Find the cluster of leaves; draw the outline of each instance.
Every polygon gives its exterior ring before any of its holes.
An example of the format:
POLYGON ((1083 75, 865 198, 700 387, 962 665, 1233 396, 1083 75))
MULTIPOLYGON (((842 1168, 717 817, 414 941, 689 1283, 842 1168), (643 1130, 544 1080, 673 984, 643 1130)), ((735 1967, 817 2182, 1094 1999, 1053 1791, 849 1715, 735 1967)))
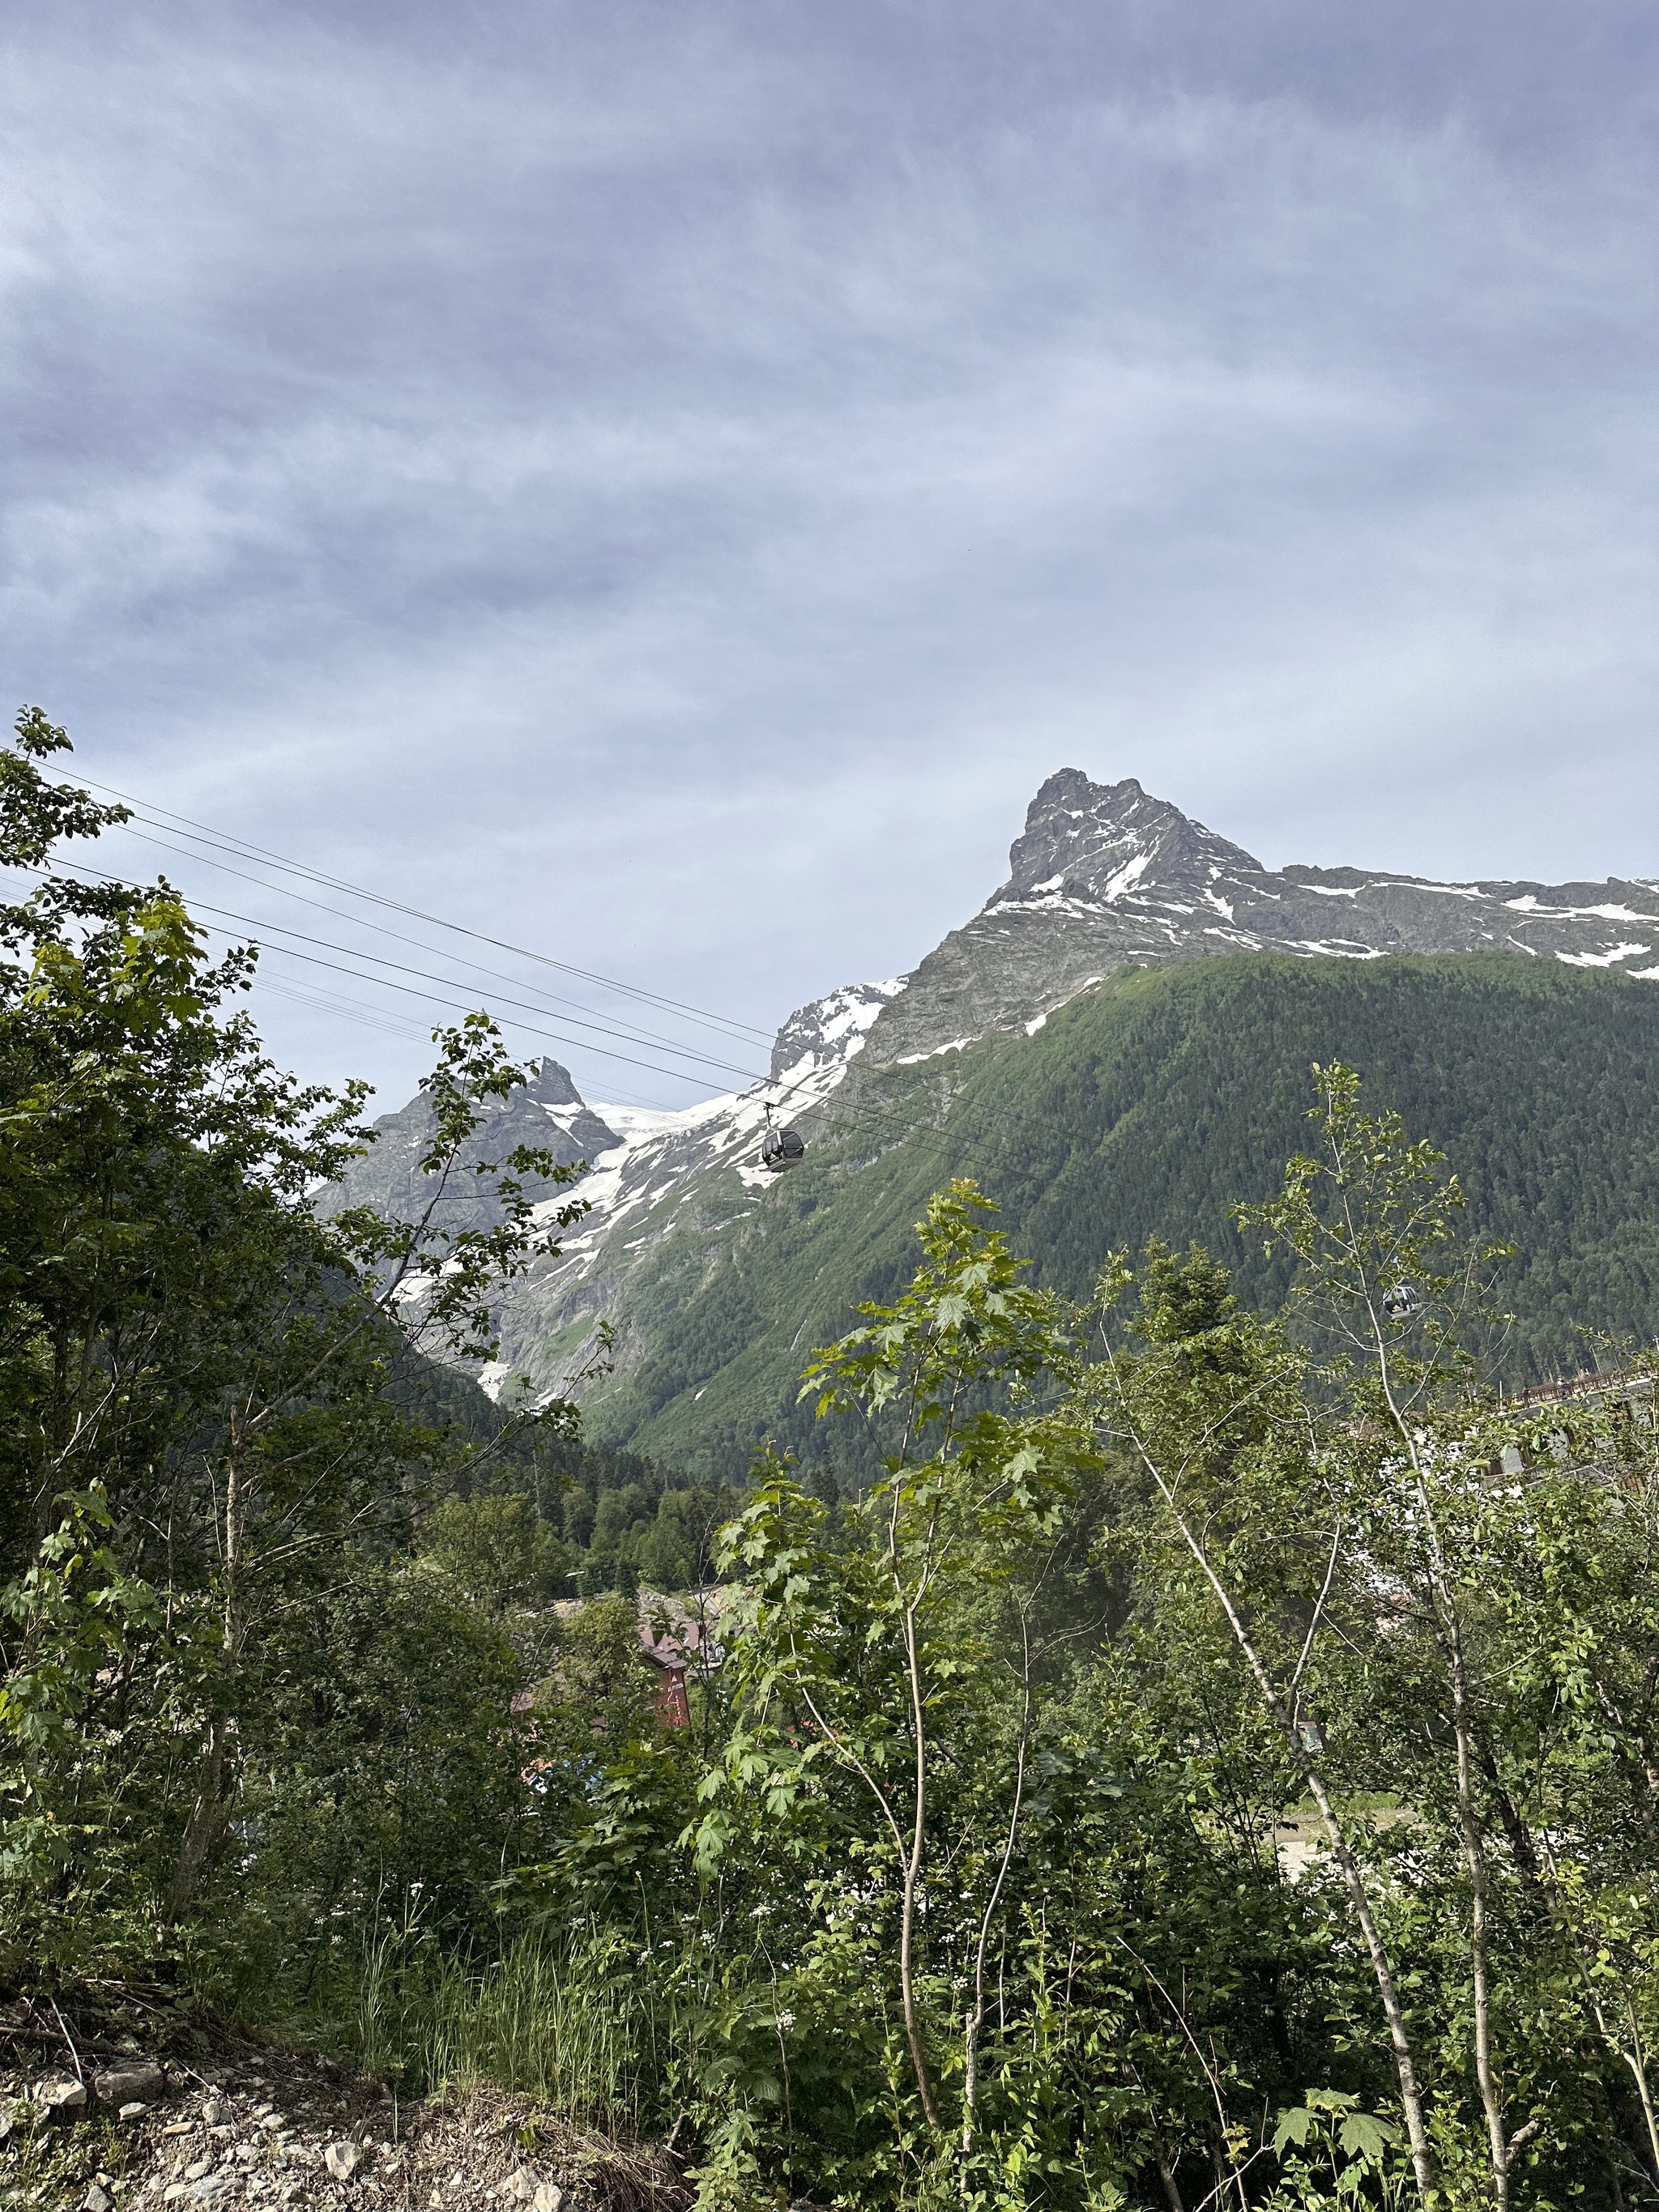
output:
POLYGON ((456 1495, 522 1498, 563 1548, 563 1588, 558 1595, 586 1596, 641 1589, 673 1594, 708 1585, 717 1577, 718 1532, 737 1507, 743 1492, 732 1484, 699 1484, 641 1454, 596 1446, 586 1436, 540 1424, 527 1428, 516 1411, 493 1402, 465 1374, 425 1361, 404 1360, 395 1364, 389 1393, 405 1414, 418 1424, 442 1429, 453 1444, 471 1447, 456 1475, 456 1495))
POLYGON ((1030 1288, 972 1185, 949 1186, 929 1206, 915 1282, 809 1366, 804 1389, 822 1407, 866 1416, 895 1447, 863 1497, 828 1501, 773 1455, 725 1535, 726 1665, 705 1697, 697 1740, 605 1762, 581 1903, 635 1929, 642 1988, 678 2021, 660 2096, 698 2119, 707 2202, 758 2203, 773 2186, 824 2191, 848 2203, 1372 2205, 1632 2204, 1659 2197, 1649 2051, 1659 2021, 1654 1946, 1659 1453, 1650 1375, 1561 1408, 1501 1401, 1470 1352, 1499 1328, 1485 1287, 1502 1254, 1462 1239, 1457 1185, 1394 1114, 1368 1114, 1351 1070, 1316 1069, 1318 1149, 1291 1160, 1281 1197, 1241 1216, 1244 1231, 1291 1253, 1297 1292, 1279 1320, 1258 1320, 1201 1249, 1111 1261, 1086 1307, 1030 1288))
MULTIPOLYGON (((522 1079, 483 1014, 439 1035, 425 1214, 397 1224, 358 1213, 320 1220, 311 1198, 363 1145, 362 1091, 302 1087, 270 1063, 236 999, 253 971, 246 950, 210 964, 176 895, 55 870, 54 848, 122 818, 51 771, 66 737, 29 709, 0 760, 0 864, 41 875, 33 895, 0 908, 0 1972, 65 1974, 209 1942, 225 1885, 250 1899, 249 1867, 297 1863, 295 1838, 310 1820, 301 1892, 323 1916, 337 1911, 343 1866, 407 1871, 410 1820, 467 1835, 479 1878, 499 1870, 488 1807, 518 1774, 500 1717, 511 1702, 511 1646, 401 1565, 418 1513, 456 1477, 445 1437, 400 1412, 387 1385, 428 1345, 453 1357, 489 1355, 498 1285, 548 1248, 582 1201, 538 1222, 524 1178, 569 1183, 575 1172, 526 1151, 490 1166, 500 1202, 488 1231, 442 1230, 444 1190, 489 1107, 522 1079)), ((553 1437, 570 1432, 573 1410, 555 1405, 520 1424, 553 1437)), ((266 1917, 275 1928, 296 1924, 277 1883, 266 1917)))

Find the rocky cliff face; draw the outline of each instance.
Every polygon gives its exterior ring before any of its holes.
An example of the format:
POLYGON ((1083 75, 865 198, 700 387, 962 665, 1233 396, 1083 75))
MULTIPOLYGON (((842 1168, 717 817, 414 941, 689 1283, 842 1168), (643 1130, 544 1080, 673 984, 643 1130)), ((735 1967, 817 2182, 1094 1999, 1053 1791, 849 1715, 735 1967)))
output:
POLYGON ((778 1032, 769 1066, 780 1107, 787 1114, 793 1093, 810 1087, 833 1071, 838 1074, 863 1048, 867 1034, 884 1007, 905 988, 904 978, 844 987, 793 1012, 778 1032))
MULTIPOLYGON (((1438 883, 1372 870, 1291 866, 1276 872, 1131 780, 1105 786, 1065 769, 1041 787, 1010 854, 1010 878, 908 977, 841 988, 791 1014, 773 1048, 769 1084, 672 1114, 585 1103, 564 1068, 551 1061, 479 1132, 476 1157, 499 1158, 517 1143, 550 1145, 559 1160, 588 1163, 580 1189, 592 1208, 551 1258, 513 1287, 501 1316, 502 1359, 483 1376, 488 1388, 526 1373, 543 1391, 568 1388, 588 1367, 599 1317, 616 1325, 623 1368, 647 1358, 666 1302, 696 1296, 742 1244, 744 1223, 779 1182, 758 1165, 768 1113, 813 1135, 863 1111, 842 1081, 856 1060, 866 1071, 928 1060, 996 1030, 1035 1032, 1057 1007, 1122 967, 1261 950, 1309 958, 1374 959, 1391 952, 1511 951, 1659 980, 1659 884, 1438 883)), ((422 1098, 377 1124, 381 1139, 350 1177, 344 1196, 409 1218, 427 1196, 417 1164, 432 1119, 422 1098)), ((491 1218, 487 1185, 459 1195, 455 1226, 491 1218)), ((550 1215, 570 1194, 551 1190, 544 1201, 550 1215)))
POLYGON ((1528 883, 1439 883, 1377 871, 1294 866, 1275 872, 1131 780, 1097 785, 1076 769, 1062 769, 1041 787, 1010 854, 1011 877, 975 917, 926 957, 871 1032, 869 1062, 883 1066, 939 1053, 998 1028, 1033 1027, 1091 982, 1121 967, 1258 949, 1307 957, 1370 958, 1390 953, 1510 950, 1639 973, 1659 959, 1659 887, 1647 881, 1548 886, 1528 883))
MULTIPOLYGON (((501 1218, 490 1180, 470 1172, 479 1161, 501 1162, 520 1146, 547 1150, 559 1166, 589 1161, 619 1141, 616 1133, 581 1099, 568 1071, 550 1058, 542 1061, 531 1084, 506 1100, 475 1133, 441 1200, 445 1229, 489 1229, 501 1218)), ((386 1218, 416 1221, 433 1200, 431 1183, 419 1166, 436 1125, 433 1109, 423 1092, 395 1114, 380 1117, 373 1124, 377 1138, 371 1150, 354 1165, 344 1184, 325 1194, 321 1204, 330 1212, 344 1205, 368 1205, 386 1218)), ((568 1194, 555 1185, 530 1177, 525 1186, 529 1196, 556 1207, 568 1194)))

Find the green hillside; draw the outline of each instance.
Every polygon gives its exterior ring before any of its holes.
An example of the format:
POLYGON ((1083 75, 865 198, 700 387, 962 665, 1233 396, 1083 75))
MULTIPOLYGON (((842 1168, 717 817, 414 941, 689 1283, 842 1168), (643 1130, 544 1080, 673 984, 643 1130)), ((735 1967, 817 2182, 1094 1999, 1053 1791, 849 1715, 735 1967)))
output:
POLYGON ((999 1204, 1014 1248, 1033 1257, 1035 1279, 1080 1293, 1112 1248, 1196 1237, 1231 1261, 1249 1300, 1271 1307, 1285 1285, 1227 1222, 1230 1200, 1265 1195, 1304 1137, 1310 1062, 1341 1058, 1361 1070, 1372 1103, 1390 1103, 1447 1152, 1468 1194, 1471 1220, 1517 1246, 1503 1291, 1520 1324, 1503 1361, 1512 1383, 1585 1364, 1584 1326, 1653 1336, 1659 1317, 1659 992, 1642 981, 1506 955, 1407 957, 1357 963, 1244 955, 1117 975, 1054 1015, 1034 1037, 1003 1036, 912 1067, 852 1072, 836 1100, 839 1120, 737 1231, 711 1247, 705 1227, 669 1237, 630 1306, 646 1356, 589 1405, 589 1433, 704 1476, 732 1474, 766 1435, 854 1469, 869 1458, 861 1438, 828 1434, 793 1407, 793 1380, 810 1348, 840 1334, 853 1301, 891 1295, 915 1264, 912 1228, 928 1192, 950 1176, 973 1176, 999 1204))

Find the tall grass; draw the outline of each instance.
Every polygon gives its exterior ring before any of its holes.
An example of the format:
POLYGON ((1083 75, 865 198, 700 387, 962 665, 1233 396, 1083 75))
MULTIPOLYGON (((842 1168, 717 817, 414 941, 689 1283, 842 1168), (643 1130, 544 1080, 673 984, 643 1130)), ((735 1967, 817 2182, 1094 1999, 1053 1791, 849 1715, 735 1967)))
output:
POLYGON ((415 2092, 478 2081, 526 2093, 571 2117, 615 2132, 641 2132, 652 2122, 670 2037, 665 2001, 617 1933, 588 1928, 556 1939, 533 1933, 518 1936, 487 1961, 447 1952, 404 1929, 381 1925, 365 1942, 354 1987, 337 1990, 332 2008, 339 2029, 368 2068, 415 2092))

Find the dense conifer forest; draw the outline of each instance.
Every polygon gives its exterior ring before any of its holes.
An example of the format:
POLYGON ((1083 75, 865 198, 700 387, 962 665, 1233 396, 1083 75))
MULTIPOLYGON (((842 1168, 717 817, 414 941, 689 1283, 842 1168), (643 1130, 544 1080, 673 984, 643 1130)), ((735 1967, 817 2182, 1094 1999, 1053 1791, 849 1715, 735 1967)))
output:
POLYGON ((1287 1263, 1237 1231, 1229 1206, 1270 1195, 1304 1133, 1310 1066, 1341 1059, 1446 1153, 1459 1176, 1472 1228, 1513 1245, 1499 1274, 1508 1326, 1486 1346, 1495 1378, 1515 1389, 1595 1364, 1597 1334, 1624 1334, 1651 1343, 1659 1327, 1659 1109, 1650 1074, 1659 1057, 1659 995, 1649 983, 1508 954, 1307 961, 1253 954, 1120 973, 1050 1017, 1036 1036, 1000 1036, 922 1067, 852 1070, 805 1163, 749 1224, 731 1262, 706 1279, 701 1247, 668 1240, 647 1297, 649 1351, 635 1370, 588 1400, 588 1430, 715 1478, 771 1437, 861 1481, 878 1462, 863 1433, 841 1423, 825 1429, 795 1403, 799 1347, 840 1334, 853 1297, 891 1298, 916 1263, 915 1224, 929 1192, 951 1176, 971 1176, 1000 1205, 1001 1224, 1046 1285, 1082 1297, 1112 1249, 1197 1239, 1233 1269, 1240 1294, 1263 1311, 1280 1305, 1291 1279, 1287 1263))
MULTIPOLYGON (((952 1072, 934 1131, 872 1139, 876 1081, 745 1247, 740 1288, 687 1310, 679 1373, 758 1340, 730 1414, 742 1475, 586 1437, 574 1405, 491 1408, 463 1377, 493 1352, 495 1301, 578 1218, 580 1176, 525 1146, 497 1162, 489 1225, 445 1230, 441 1194, 522 1074, 483 1012, 434 1037, 428 1211, 409 1222, 314 1206, 363 1138, 361 1091, 334 1097, 272 1066, 240 1006, 251 957, 211 961, 177 896, 51 871, 60 840, 95 836, 114 811, 48 775, 68 741, 33 711, 0 760, 0 861, 40 879, 0 921, 0 2190, 16 2203, 404 2202, 399 2130, 423 2098, 510 2090, 556 2123, 659 2148, 628 2204, 931 2208, 1613 2208, 1659 2203, 1659 1455, 1651 1327, 1654 1021, 1643 988, 1498 962, 1231 963, 1127 978, 952 1072), (161 2048, 198 2057, 228 2021, 384 2085, 386 2118, 334 2148, 327 2171, 232 2162, 203 2119, 201 2157, 142 2172, 82 2054, 161 2048), (1604 1373, 1569 1394, 1504 1395, 1553 1363, 1604 1373), (805 1310, 781 1290, 839 1256, 841 1289, 805 1310)), ((459 2169, 438 2201, 483 2204, 459 2169)))

